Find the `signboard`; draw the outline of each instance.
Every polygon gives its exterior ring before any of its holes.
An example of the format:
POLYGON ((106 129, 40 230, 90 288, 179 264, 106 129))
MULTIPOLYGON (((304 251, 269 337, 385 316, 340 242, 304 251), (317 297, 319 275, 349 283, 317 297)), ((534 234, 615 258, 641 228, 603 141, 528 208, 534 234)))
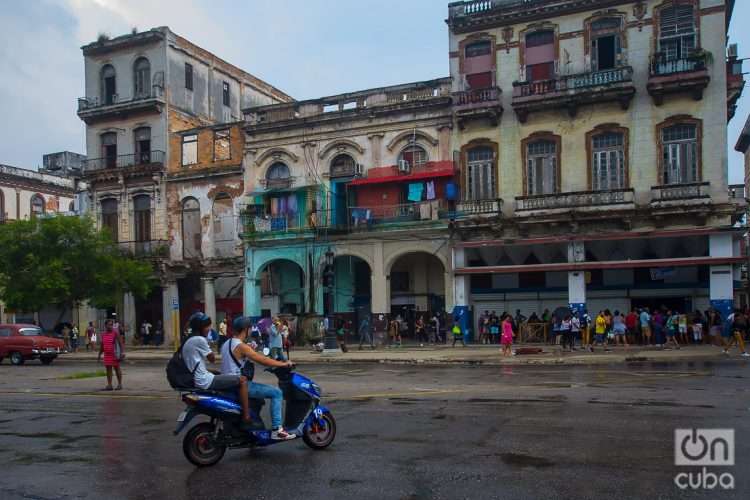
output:
POLYGON ((179 310, 179 301, 177 297, 173 297, 172 300, 172 309, 175 310, 179 310))

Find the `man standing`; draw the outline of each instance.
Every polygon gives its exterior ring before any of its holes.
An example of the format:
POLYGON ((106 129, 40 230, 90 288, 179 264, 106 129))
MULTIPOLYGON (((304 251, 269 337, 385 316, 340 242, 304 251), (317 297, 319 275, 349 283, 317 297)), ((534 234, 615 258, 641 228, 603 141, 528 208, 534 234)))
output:
POLYGON ((645 345, 650 345, 651 341, 651 324, 650 326, 651 317, 648 311, 648 308, 642 308, 639 318, 643 343, 645 345))
POLYGON ((223 318, 219 325, 219 333, 218 346, 220 350, 223 345, 224 343, 227 339, 227 323, 226 318, 223 318))
POLYGON ((141 327, 141 331, 142 341, 143 345, 149 345, 151 342, 151 332, 152 326, 149 321, 144 319, 141 327))
POLYGON ((370 345, 371 349, 374 349, 374 345, 372 335, 370 329, 370 324, 369 317, 365 316, 361 322, 359 328, 360 343, 359 344, 359 350, 362 350, 362 345, 366 342, 370 345))

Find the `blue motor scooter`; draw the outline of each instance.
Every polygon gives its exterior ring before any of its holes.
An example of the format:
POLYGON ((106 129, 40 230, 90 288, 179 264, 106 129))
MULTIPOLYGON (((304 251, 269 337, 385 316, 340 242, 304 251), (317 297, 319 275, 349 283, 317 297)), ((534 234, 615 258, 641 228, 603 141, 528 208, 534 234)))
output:
MULTIPOLYGON (((187 432, 183 440, 183 451, 187 459, 196 466, 211 466, 219 462, 228 448, 246 448, 263 447, 287 441, 271 440, 271 429, 264 424, 260 413, 266 400, 250 398, 250 408, 253 426, 250 430, 241 427, 241 407, 237 400, 236 392, 231 393, 200 390, 191 390, 181 395, 186 408, 177 419, 178 425, 173 434, 178 435, 195 416, 207 415, 211 420, 196 424, 187 432)), ((302 439, 313 450, 322 450, 332 443, 336 434, 336 422, 330 411, 320 403, 322 392, 320 387, 307 377, 294 372, 291 367, 265 369, 276 376, 285 401, 284 429, 302 439)))

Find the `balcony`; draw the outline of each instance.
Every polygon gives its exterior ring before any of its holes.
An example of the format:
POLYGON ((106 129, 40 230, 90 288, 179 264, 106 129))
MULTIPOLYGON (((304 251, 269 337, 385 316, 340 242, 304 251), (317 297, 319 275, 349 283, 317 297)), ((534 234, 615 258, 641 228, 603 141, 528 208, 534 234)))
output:
POLYGON ((446 213, 445 208, 441 200, 426 201, 402 204, 365 207, 349 207, 349 227, 351 231, 360 231, 384 229, 405 229, 413 226, 428 225, 441 225, 446 213))
POLYGON ((455 209, 453 210, 448 209, 444 215, 444 217, 454 220, 471 219, 480 219, 501 216, 503 204, 503 199, 483 199, 481 200, 464 200, 456 202, 455 209))
POLYGON ((665 96, 669 94, 680 93, 690 93, 694 100, 701 100, 705 89, 711 80, 704 60, 696 58, 687 58, 668 60, 660 56, 652 56, 650 63, 650 72, 647 89, 656 105, 661 105, 665 96))
POLYGON ((687 211, 695 211, 704 212, 709 209, 711 204, 710 183, 706 182, 674 184, 655 186, 651 187, 651 200, 650 205, 656 214, 672 213, 677 214, 683 214, 687 211))
POLYGON ((455 92, 452 95, 453 109, 459 127, 463 130, 467 121, 478 119, 487 119, 493 127, 497 126, 500 120, 503 110, 501 103, 501 89, 497 87, 488 87, 490 88, 477 89, 455 92))
POLYGON ((100 121, 125 118, 125 117, 150 113, 160 113, 165 105, 164 92, 163 88, 159 86, 154 86, 150 94, 138 95, 129 99, 121 97, 115 94, 110 101, 106 102, 95 97, 84 97, 78 98, 78 109, 77 113, 80 119, 87 124, 92 124, 100 121))
POLYGON ((259 182, 260 185, 267 190, 274 190, 289 189, 295 184, 297 177, 286 177, 288 178, 268 179, 261 179, 259 182))
POLYGON ((584 191, 548 194, 516 197, 516 216, 524 218, 528 217, 531 222, 547 222, 550 217, 559 216, 568 220, 572 211, 578 216, 593 218, 606 218, 619 217, 622 212, 635 210, 634 189, 615 189, 603 191, 584 191))
POLYGON ((262 213, 263 207, 250 205, 240 209, 240 219, 243 238, 247 240, 262 241, 282 239, 313 238, 322 230, 329 234, 333 232, 348 232, 346 220, 338 225, 334 223, 334 216, 330 210, 319 211, 312 213, 303 213, 280 215, 273 215, 262 213))
POLYGON ((165 258, 169 256, 169 242, 166 240, 152 240, 148 241, 126 241, 117 243, 118 247, 123 251, 135 257, 146 258, 151 258, 155 259, 160 258, 165 258))
POLYGON ((530 113, 558 108, 566 108, 571 118, 576 116, 578 107, 582 105, 606 102, 619 102, 623 110, 627 109, 636 91, 632 78, 632 69, 629 65, 615 69, 561 76, 556 79, 531 82, 514 83, 512 105, 521 123, 525 123, 530 113))
POLYGON ((94 174, 101 172, 110 172, 124 170, 131 170, 135 167, 142 167, 146 170, 163 169, 165 154, 163 151, 155 151, 133 154, 121 155, 102 158, 88 159, 83 162, 83 175, 94 174))

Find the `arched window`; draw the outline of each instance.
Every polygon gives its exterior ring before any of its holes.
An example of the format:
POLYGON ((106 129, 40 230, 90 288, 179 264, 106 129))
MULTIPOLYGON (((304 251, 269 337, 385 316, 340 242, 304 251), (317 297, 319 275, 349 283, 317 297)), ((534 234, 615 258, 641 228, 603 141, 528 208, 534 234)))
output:
POLYGON ((353 158, 347 154, 339 154, 331 161, 330 168, 330 178, 354 176, 355 171, 355 162, 353 158))
POLYGON ((608 70, 616 68, 620 63, 623 43, 622 36, 622 18, 612 17, 597 19, 590 24, 591 56, 592 71, 608 70))
POLYGON ((151 163, 151 131, 150 127, 140 127, 134 130, 134 137, 136 157, 136 163, 139 164, 151 163))
POLYGON ((466 200, 487 200, 496 198, 496 187, 495 156, 493 148, 486 146, 478 146, 468 150, 466 161, 466 170, 465 174, 466 196, 466 200))
POLYGON ((233 199, 226 193, 220 193, 215 197, 212 209, 214 247, 215 257, 222 258, 232 257, 234 253, 236 232, 235 229, 235 219, 233 209, 233 199))
POLYGON ((688 58, 697 45, 696 40, 696 33, 694 11, 694 5, 676 5, 663 9, 659 13, 659 36, 658 43, 659 51, 662 56, 664 61, 673 61, 688 58))
POLYGON ((554 68, 556 56, 554 39, 555 41, 555 35, 553 30, 545 30, 541 31, 537 31, 527 34, 525 38, 525 49, 524 58, 526 70, 526 80, 530 82, 536 81, 553 79, 555 74, 554 68))
POLYGON ((412 168, 424 166, 428 160, 427 153, 424 148, 416 144, 412 144, 405 148, 399 155, 399 161, 403 160, 407 161, 412 168))
POLYGON ((117 165, 117 158, 118 154, 117 149, 117 136, 116 132, 107 132, 100 135, 101 148, 101 160, 105 168, 115 168, 117 165))
POLYGON ((289 187, 291 184, 291 177, 289 168, 284 162, 276 162, 270 166, 266 174, 266 183, 268 188, 278 188, 289 187))
POLYGON ((118 203, 116 199, 105 199, 101 201, 101 214, 102 228, 107 230, 114 241, 118 242, 118 203))
POLYGON ((698 126, 693 123, 678 123, 661 129, 663 164, 663 184, 680 184, 698 182, 700 177, 698 167, 699 161, 698 126))
POLYGON ((150 195, 138 195, 133 198, 133 203, 134 235, 136 243, 149 242, 151 239, 151 200, 150 195))
POLYGON ((557 161, 557 143, 551 140, 541 139, 526 144, 526 165, 527 195, 538 195, 555 193, 557 190, 558 168, 557 161))
POLYGON ((110 105, 115 103, 117 99, 116 80, 116 75, 114 67, 109 64, 102 67, 100 76, 101 80, 100 84, 101 86, 100 92, 102 104, 106 105, 110 105))
POLYGON ((150 96, 150 64, 147 58, 143 57, 139 57, 134 64, 134 95, 136 98, 141 97, 141 98, 150 96))
POLYGON ((591 136, 591 169, 592 189, 596 191, 601 190, 621 189, 626 187, 625 144, 624 134, 620 132, 607 131, 591 136))
POLYGON ((198 201, 194 198, 190 197, 183 200, 182 207, 182 225, 183 247, 183 259, 193 259, 201 257, 201 242, 202 238, 201 233, 200 206, 198 201))
POLYGON ((32 196, 30 204, 31 212, 31 217, 34 218, 45 213, 45 200, 40 194, 36 194, 32 196))

